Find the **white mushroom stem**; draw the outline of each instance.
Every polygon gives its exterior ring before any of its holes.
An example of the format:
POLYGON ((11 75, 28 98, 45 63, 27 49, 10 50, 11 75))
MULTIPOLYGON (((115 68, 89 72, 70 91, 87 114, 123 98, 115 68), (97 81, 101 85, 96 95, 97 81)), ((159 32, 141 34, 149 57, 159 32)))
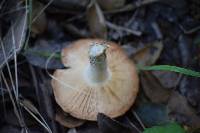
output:
POLYGON ((89 77, 90 82, 95 83, 99 83, 103 82, 107 79, 109 75, 107 66, 106 53, 107 46, 105 45, 98 44, 95 44, 91 45, 91 46, 89 50, 89 60, 90 62, 87 73, 88 75, 88 79, 89 77))

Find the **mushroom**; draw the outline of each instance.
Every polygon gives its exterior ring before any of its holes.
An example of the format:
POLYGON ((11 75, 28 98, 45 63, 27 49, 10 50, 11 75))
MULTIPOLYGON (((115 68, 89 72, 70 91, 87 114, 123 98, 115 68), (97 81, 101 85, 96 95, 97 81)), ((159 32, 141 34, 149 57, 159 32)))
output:
POLYGON ((67 47, 62 50, 62 63, 69 69, 58 69, 54 72, 52 81, 52 85, 56 101, 61 108, 66 112, 77 118, 81 119, 90 120, 97 120, 97 113, 103 113, 108 116, 113 118, 122 115, 131 107, 134 102, 138 92, 139 84, 138 76, 136 70, 134 63, 130 60, 120 46, 115 43, 111 42, 105 42, 104 40, 96 39, 82 39, 72 43, 71 45, 67 47))

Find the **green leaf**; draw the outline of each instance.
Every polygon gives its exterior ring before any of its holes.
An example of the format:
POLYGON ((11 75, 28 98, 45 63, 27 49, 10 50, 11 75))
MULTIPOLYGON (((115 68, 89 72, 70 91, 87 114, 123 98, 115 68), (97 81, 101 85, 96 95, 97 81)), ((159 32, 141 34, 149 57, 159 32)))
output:
POLYGON ((165 65, 156 65, 154 66, 141 66, 143 67, 139 66, 138 69, 141 70, 149 71, 153 70, 166 71, 170 71, 179 73, 190 76, 196 77, 200 77, 200 72, 195 71, 188 69, 175 66, 165 65))
POLYGON ((155 126, 151 128, 146 128, 144 132, 142 133, 187 133, 185 131, 179 124, 175 123, 171 123, 163 126, 155 126))

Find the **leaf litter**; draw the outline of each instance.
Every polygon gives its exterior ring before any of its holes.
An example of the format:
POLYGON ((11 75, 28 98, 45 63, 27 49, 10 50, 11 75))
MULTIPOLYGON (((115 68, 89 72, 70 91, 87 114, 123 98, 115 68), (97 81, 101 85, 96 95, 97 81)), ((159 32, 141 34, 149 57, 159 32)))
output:
MULTIPOLYGON (((29 113, 29 116, 34 118, 40 126, 34 129, 27 123, 28 129, 19 127, 23 124, 18 124, 8 121, 0 129, 1 132, 17 132, 21 131, 44 132, 70 132, 68 133, 111 132, 115 133, 122 132, 127 133, 132 132, 157 133, 172 132, 181 133, 187 131, 195 132, 200 126, 199 111, 200 107, 198 95, 200 94, 197 78, 184 76, 184 74, 198 77, 199 73, 191 70, 199 70, 199 48, 197 44, 199 36, 199 14, 198 16, 199 3, 194 0, 163 1, 153 0, 117 0, 105 2, 97 0, 91 1, 86 0, 82 1, 71 1, 67 0, 61 1, 42 0, 31 2, 30 0, 20 1, 17 5, 29 3, 33 10, 29 10, 32 15, 32 25, 28 24, 26 7, 21 7, 5 12, 2 10, 5 5, 6 1, 0 2, 0 18, 0 33, 1 37, 0 58, 2 80, 1 81, 1 88, 6 88, 9 94, 13 93, 13 104, 20 98, 20 108, 17 105, 17 109, 23 108, 29 113), (70 116, 56 115, 54 108, 57 108, 51 91, 50 82, 44 82, 51 81, 44 69, 51 73, 53 69, 64 68, 59 59, 61 49, 73 41, 85 37, 103 38, 117 42, 126 50, 129 57, 138 64, 140 79, 140 91, 136 103, 127 113, 120 117, 114 119, 99 113, 98 122, 89 122, 87 121, 83 123, 70 116), (36 97, 20 92, 28 86, 31 91, 26 93, 36 92, 36 97), (60 124, 54 120, 62 120, 66 118, 69 129, 60 124), (22 49, 26 40, 27 49, 22 49), (27 35, 27 28, 31 28, 29 35, 27 35), (49 60, 49 59, 56 51, 56 55, 49 60), (175 121, 180 124, 170 124, 175 121), (12 81, 14 76, 16 81, 12 81), (12 59, 14 59, 14 64, 13 66, 12 59), (30 70, 23 69, 28 67, 30 70), (45 66, 48 61, 48 67, 45 66), (7 22, 12 19, 11 23, 7 22), (23 62, 21 66, 19 62, 23 62), (22 77, 21 73, 25 73, 22 77)), ((10 102, 6 97, 6 92, 1 94, 7 99, 3 98, 6 104, 10 102)), ((16 115, 18 111, 21 119, 20 111, 18 110, 12 114, 16 115)), ((15 119, 12 115, 6 119, 15 119)), ((3 118, 0 122, 6 122, 3 118)), ((2 106, 4 102, 0 102, 2 106)), ((27 117, 27 115, 22 116, 27 117)))

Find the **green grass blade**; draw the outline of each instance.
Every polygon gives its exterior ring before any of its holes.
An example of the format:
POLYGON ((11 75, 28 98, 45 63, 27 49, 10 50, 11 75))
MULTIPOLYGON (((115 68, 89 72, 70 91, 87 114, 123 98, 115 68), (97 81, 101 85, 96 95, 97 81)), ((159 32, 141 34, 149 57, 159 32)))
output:
POLYGON ((188 69, 175 66, 165 65, 155 65, 153 66, 142 66, 138 67, 139 70, 148 71, 156 70, 161 71, 170 71, 179 73, 190 76, 196 77, 200 77, 200 72, 195 71, 188 69))

